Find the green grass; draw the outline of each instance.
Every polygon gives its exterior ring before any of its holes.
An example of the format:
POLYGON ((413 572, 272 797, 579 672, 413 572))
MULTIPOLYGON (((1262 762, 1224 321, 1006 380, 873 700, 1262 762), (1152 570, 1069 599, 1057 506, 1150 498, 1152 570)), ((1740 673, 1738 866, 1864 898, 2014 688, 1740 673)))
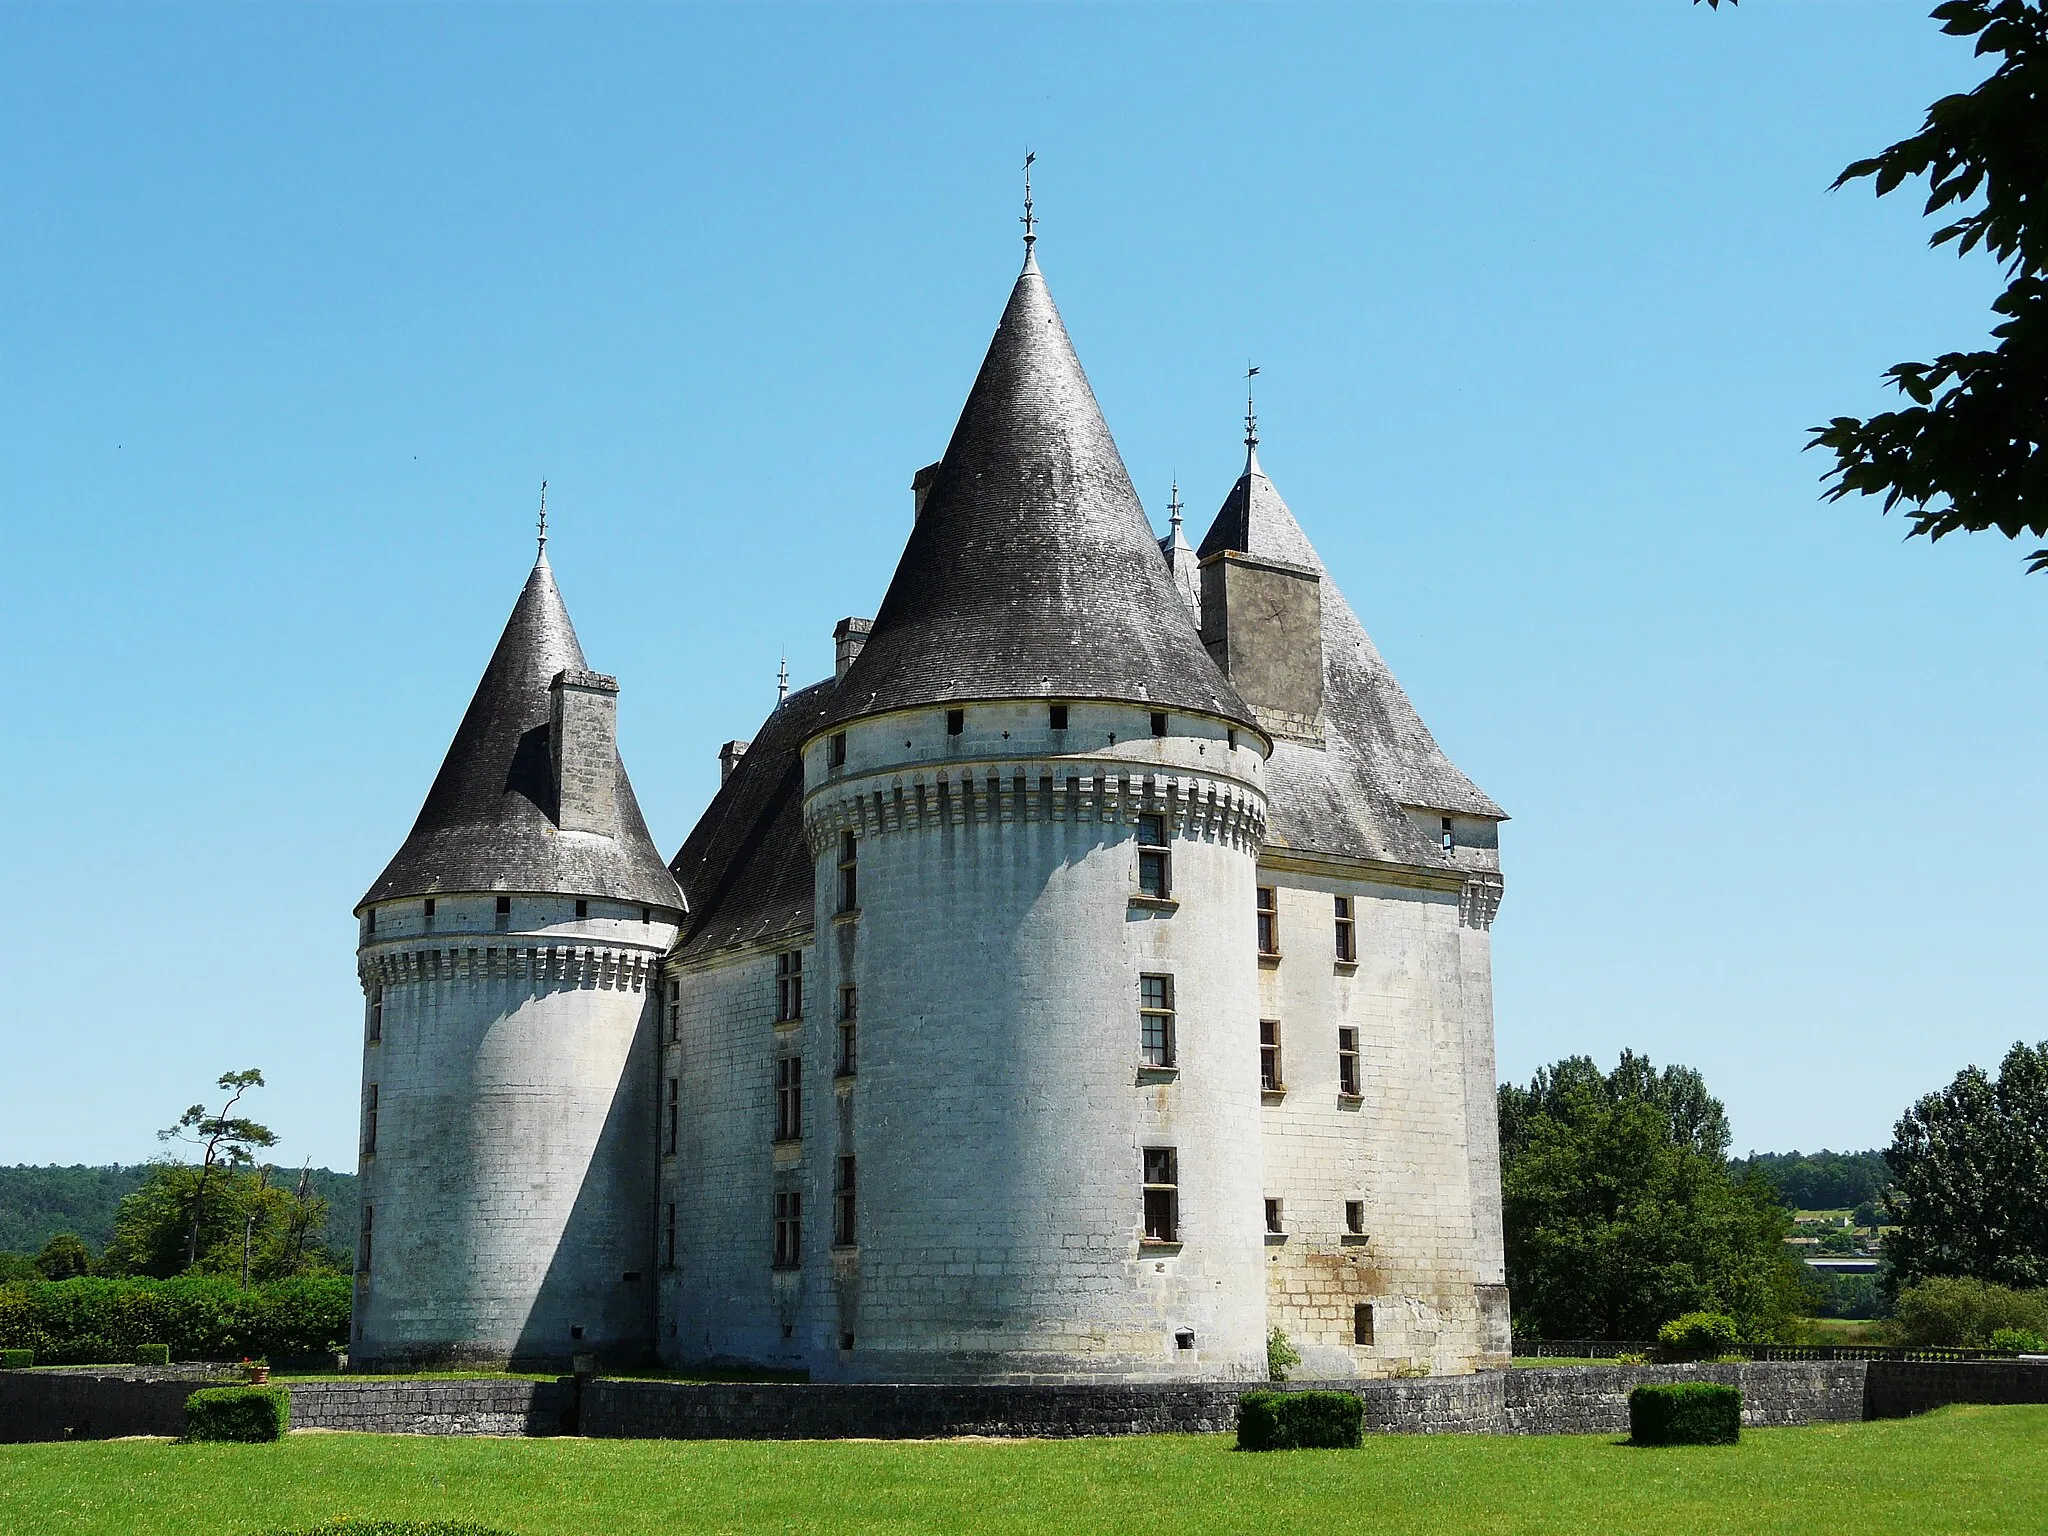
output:
POLYGON ((0 1447, 0 1530, 11 1536, 236 1536, 338 1516, 473 1519, 525 1536, 664 1536, 700 1532, 1001 1532, 1187 1536, 1191 1533, 1533 1533, 1803 1533, 1840 1527, 1863 1535, 2048 1531, 2048 1407, 1966 1408, 1906 1421, 1747 1432, 1740 1446, 1639 1450, 1610 1437, 1369 1436, 1362 1451, 1235 1453, 1230 1436, 1126 1438, 1055 1442, 700 1442, 480 1439, 303 1434, 269 1446, 184 1445, 145 1441, 0 1447))

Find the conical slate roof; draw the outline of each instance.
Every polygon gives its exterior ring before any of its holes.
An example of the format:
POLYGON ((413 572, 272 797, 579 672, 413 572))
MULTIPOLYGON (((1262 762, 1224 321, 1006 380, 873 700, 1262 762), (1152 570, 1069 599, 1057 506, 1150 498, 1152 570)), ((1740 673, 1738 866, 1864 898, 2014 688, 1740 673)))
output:
POLYGON ((1506 813, 1448 760, 1422 721, 1291 512, 1259 464, 1255 446, 1248 452, 1246 469, 1227 496, 1197 552, 1202 560, 1226 549, 1314 570, 1321 577, 1324 707, 1334 750, 1357 758, 1372 786, 1401 805, 1501 819, 1506 813))
POLYGON ((1027 258, 867 640, 820 725, 894 709, 957 700, 1042 697, 1130 700, 1221 717, 1257 731, 1253 717, 1204 650, 1188 605, 1177 590, 1038 266, 1027 258))
POLYGON ((617 835, 559 831, 554 820, 556 797, 550 746, 550 683, 563 669, 585 669, 583 654, 543 552, 532 570, 411 832, 357 909, 374 902, 440 893, 536 893, 600 897, 683 911, 683 898, 651 840, 622 763, 617 771, 617 835))

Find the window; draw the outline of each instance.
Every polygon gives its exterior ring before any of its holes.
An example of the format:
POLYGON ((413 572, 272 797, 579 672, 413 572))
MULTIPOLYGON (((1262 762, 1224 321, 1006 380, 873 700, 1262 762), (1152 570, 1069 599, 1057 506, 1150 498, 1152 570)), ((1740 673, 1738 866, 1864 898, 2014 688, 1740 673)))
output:
POLYGON ((1360 1097, 1360 1072, 1357 1028, 1341 1027, 1338 1032, 1339 1091, 1341 1096, 1355 1098, 1360 1097))
POLYGON ((839 1027, 839 1054, 836 1076, 851 1077, 857 1073, 857 1021, 858 1005, 857 988, 851 984, 841 987, 839 1027))
POLYGON ((1371 1304, 1360 1303, 1354 1305, 1354 1345, 1369 1346, 1374 1343, 1374 1329, 1373 1308, 1371 1304))
POLYGON ((843 1155, 836 1159, 834 1218, 834 1244, 838 1246, 852 1246, 857 1242, 855 1187, 856 1189, 856 1158, 851 1155, 843 1155))
POLYGON ((1063 703, 1049 705, 1049 716, 1050 730, 1061 731, 1068 729, 1068 716, 1069 706, 1063 703))
POLYGON ((436 914, 437 903, 435 898, 429 897, 424 900, 423 907, 423 916, 427 925, 431 926, 436 914))
POLYGON ((844 766, 847 759, 847 740, 845 731, 832 734, 828 739, 828 767, 836 769, 844 766))
POLYGON ((803 1012, 802 954, 800 950, 781 953, 776 958, 777 994, 777 1023, 801 1019, 803 1012))
POLYGON ((1154 1067, 1170 1067, 1174 1065, 1174 1010, 1172 977, 1163 975, 1142 975, 1141 980, 1141 1058, 1144 1065, 1154 1067))
POLYGON ((372 1263, 373 1207, 365 1203, 361 1209, 361 1219, 358 1262, 358 1273, 368 1276, 372 1263))
POLYGON ((779 1269, 795 1269, 801 1265, 801 1193, 791 1191, 774 1194, 773 1267, 779 1269))
POLYGON ((1262 1091, 1277 1092, 1282 1090, 1283 1084, 1278 1020, 1262 1020, 1259 1024, 1261 1084, 1262 1091))
POLYGON ((362 1145, 362 1153, 366 1156, 374 1155, 377 1147, 378 1114, 379 1110, 379 1084, 372 1083, 367 1086, 365 1098, 362 1145))
POLYGON ((857 845, 854 831, 844 829, 840 835, 838 868, 839 878, 839 911, 845 913, 858 910, 857 845))
POLYGON ((964 709, 948 709, 946 716, 946 728, 948 736, 960 736, 964 730, 964 709))
POLYGON ((1456 841, 1452 818, 1445 815, 1441 820, 1441 842, 1442 850, 1447 854, 1454 853, 1456 848, 1456 841))
POLYGON ((496 898, 495 910, 497 915, 509 917, 511 910, 511 897, 507 895, 501 895, 496 898))
POLYGON ((381 985, 371 988, 368 1006, 367 1031, 366 1039, 370 1043, 379 1043, 382 1037, 383 1009, 383 999, 381 985))
POLYGON ((664 1153, 669 1156, 676 1156, 679 1136, 679 1079, 671 1076, 667 1081, 667 1091, 664 1128, 664 1153))
POLYGON ((775 1141, 782 1142, 800 1140, 802 1135, 802 1061, 800 1057, 788 1056, 776 1059, 775 1067, 776 1106, 775 1141))
POLYGON ((1365 1236, 1364 1221, 1365 1206, 1363 1200, 1353 1200, 1344 1201, 1345 1231, 1348 1236, 1365 1236))
POLYGON ((1268 1234, 1284 1234, 1285 1229, 1283 1224, 1282 1205, 1281 1198, 1268 1198, 1264 1199, 1265 1229, 1268 1234))
POLYGON ((1171 855, 1168 843, 1165 816, 1156 814, 1143 814, 1138 818, 1139 870, 1139 890, 1141 895, 1164 900, 1171 896, 1171 855))
POLYGON ((1168 733, 1168 717, 1166 712, 1153 710, 1150 714, 1150 732, 1153 737, 1165 737, 1168 733))
POLYGON ((367 933, 373 935, 377 932, 377 913, 375 907, 367 910, 366 917, 367 933))
POLYGON ((665 1207, 663 1250, 664 1254, 663 1268, 673 1270, 676 1266, 676 1206, 674 1202, 668 1202, 665 1207))
POLYGON ((675 1044, 680 1042, 680 981, 671 980, 668 987, 668 1043, 675 1044))
POLYGON ((1169 1243, 1178 1241, 1177 1208, 1177 1160, 1173 1148, 1145 1148, 1142 1152, 1144 1241, 1169 1243))
POLYGON ((851 1351, 855 1346, 855 1334, 850 1331, 842 1331, 839 1336, 839 1348, 843 1351, 851 1351))
POLYGON ((648 906, 643 906, 642 911, 641 922, 645 925, 651 924, 653 915, 653 908, 648 906))
POLYGON ((1277 891, 1271 887, 1258 887, 1257 892, 1257 941, 1258 951, 1261 956, 1273 957, 1279 954, 1277 918, 1277 891))
POLYGON ((583 920, 589 916, 589 903, 587 899, 578 899, 575 904, 575 917, 583 920))
POLYGON ((1355 919, 1353 909, 1353 897, 1339 895, 1334 898, 1335 948, 1335 959, 1342 964, 1356 962, 1355 919))
POLYGON ((1227 750, 1234 752, 1237 746, 1237 733, 1235 728, 1228 728, 1226 734, 1227 750))

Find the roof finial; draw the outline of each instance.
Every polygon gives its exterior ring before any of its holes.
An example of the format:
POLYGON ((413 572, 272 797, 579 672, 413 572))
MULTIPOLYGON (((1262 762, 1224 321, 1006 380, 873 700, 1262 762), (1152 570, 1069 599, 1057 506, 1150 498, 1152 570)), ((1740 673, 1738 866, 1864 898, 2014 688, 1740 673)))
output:
POLYGON ((782 656, 778 674, 778 703, 785 701, 788 695, 789 683, 789 675, 785 650, 782 656))
POLYGON ((1027 148, 1023 169, 1025 186, 1024 211, 1020 221, 1025 227, 1024 240, 1027 266, 1032 261, 1036 239, 1030 176, 1030 170, 1035 160, 1035 153, 1027 148))
POLYGON ((1173 482, 1169 502, 1170 528, 1176 533, 1181 529, 1183 504, 1178 496, 1177 476, 1173 482))
POLYGON ((547 483, 544 479, 541 484, 538 520, 538 555, 544 556, 547 539, 547 516, 546 499, 547 483))
POLYGON ((1261 370, 1258 366, 1248 365, 1246 373, 1247 383, 1247 406, 1245 418, 1246 434, 1244 441, 1248 451, 1248 471, 1253 460, 1258 442, 1257 421, 1254 404, 1253 387, 1251 380, 1257 376, 1261 370))

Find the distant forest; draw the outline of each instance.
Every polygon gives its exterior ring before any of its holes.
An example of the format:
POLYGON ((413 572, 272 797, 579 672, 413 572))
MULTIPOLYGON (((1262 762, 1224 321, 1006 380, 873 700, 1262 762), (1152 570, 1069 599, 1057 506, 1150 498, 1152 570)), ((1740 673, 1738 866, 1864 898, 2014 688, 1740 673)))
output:
POLYGON ((1881 1151, 1837 1152, 1825 1150, 1810 1155, 1798 1152, 1753 1154, 1750 1158, 1732 1160, 1738 1176, 1752 1167, 1774 1187, 1781 1205, 1792 1210, 1850 1210, 1879 1197, 1892 1181, 1881 1151))
MULTIPOLYGON (((0 1251, 34 1255, 57 1232, 76 1233, 97 1253, 112 1240, 116 1209, 121 1199, 142 1184, 147 1165, 0 1167, 0 1251)), ((355 1175, 314 1168, 309 1175, 312 1192, 329 1201, 324 1244, 344 1254, 353 1251, 356 1212, 355 1175)), ((280 1167, 272 1173, 272 1183, 295 1187, 300 1170, 280 1167)))

